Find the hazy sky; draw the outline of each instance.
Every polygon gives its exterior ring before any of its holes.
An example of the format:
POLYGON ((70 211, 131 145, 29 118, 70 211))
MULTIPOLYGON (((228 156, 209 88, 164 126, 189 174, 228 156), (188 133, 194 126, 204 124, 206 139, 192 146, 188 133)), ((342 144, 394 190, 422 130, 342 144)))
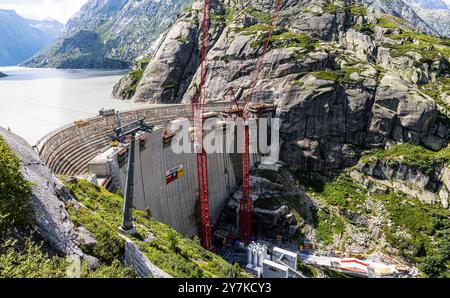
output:
POLYGON ((16 11, 20 15, 28 18, 37 19, 41 20, 47 18, 52 18, 64 23, 75 13, 80 9, 82 5, 89 0, 0 0, 0 9, 11 9, 16 11))
MULTIPOLYGON (((80 9, 82 5, 89 0, 0 0, 0 9, 14 9, 18 14, 28 18, 39 19, 52 18, 64 23, 75 13, 80 9)), ((450 0, 442 0, 445 2, 450 5, 450 0)))

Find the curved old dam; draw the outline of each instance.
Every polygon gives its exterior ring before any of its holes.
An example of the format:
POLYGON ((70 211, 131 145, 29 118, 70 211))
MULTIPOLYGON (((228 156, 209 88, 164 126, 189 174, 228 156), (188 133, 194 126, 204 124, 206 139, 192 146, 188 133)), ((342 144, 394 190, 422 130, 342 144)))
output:
MULTIPOLYGON (((145 122, 156 125, 155 131, 139 138, 135 154, 134 183, 134 203, 136 208, 150 213, 152 217, 174 228, 184 235, 191 236, 198 234, 199 215, 198 210, 198 192, 196 155, 192 153, 177 154, 165 143, 164 126, 176 118, 191 118, 191 105, 171 105, 169 106, 140 109, 119 113, 123 124, 128 124, 143 118, 145 122)), ((69 176, 83 176, 101 185, 124 189, 126 176, 126 160, 128 156, 128 146, 112 147, 108 138, 119 125, 117 117, 113 114, 77 121, 54 131, 43 137, 36 146, 41 158, 51 169, 54 173, 69 176)), ((216 153, 208 155, 210 202, 212 223, 216 223, 231 194, 237 191, 242 175, 241 155, 237 153, 216 153)), ((230 103, 214 103, 205 106, 205 112, 222 112, 230 103)), ((257 163, 259 157, 255 154, 251 154, 251 164, 257 163)))

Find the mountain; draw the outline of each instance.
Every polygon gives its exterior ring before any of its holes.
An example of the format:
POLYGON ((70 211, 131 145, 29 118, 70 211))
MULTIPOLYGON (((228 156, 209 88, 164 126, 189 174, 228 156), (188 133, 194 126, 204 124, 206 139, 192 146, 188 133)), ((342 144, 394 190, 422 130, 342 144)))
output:
POLYGON ((0 10, 0 66, 16 65, 21 62, 29 58, 34 54, 51 43, 56 37, 62 29, 63 25, 56 21, 41 21, 29 20, 17 15, 15 11, 9 10, 0 10))
POLYGON ((422 7, 423 8, 431 10, 450 9, 450 5, 441 0, 413 0, 412 2, 422 7))
POLYGON ((31 67, 79 68, 105 68, 112 69, 128 68, 136 58, 147 51, 160 34, 170 26, 178 14, 192 0, 170 0, 166 1, 152 0, 89 0, 75 16, 70 19, 61 35, 52 45, 35 56, 23 65, 31 67))
POLYGON ((39 30, 45 33, 46 33, 46 35, 50 37, 50 41, 53 41, 61 32, 64 28, 63 24, 56 20, 50 19, 39 21, 41 20, 28 20, 28 22, 30 26, 39 30))
POLYGON ((443 2, 437 1, 416 1, 414 6, 412 6, 415 12, 427 23, 437 31, 440 35, 450 37, 450 6, 443 2))
MULTIPOLYGON (((211 5, 211 22, 205 89, 206 102, 231 101, 230 88, 234 89, 238 101, 249 97, 253 102, 276 103, 276 116, 280 121, 280 159, 282 167, 262 167, 260 178, 250 181, 274 182, 278 193, 255 202, 256 207, 283 211, 282 204, 293 210, 284 213, 294 215, 299 227, 299 238, 318 243, 322 254, 357 252, 373 254, 380 258, 392 258, 429 276, 446 276, 449 269, 448 237, 442 235, 450 235, 448 178, 450 171, 450 39, 441 38, 407 5, 401 10, 380 2, 377 8, 364 1, 319 0, 284 0, 256 82, 252 81, 270 27, 269 22, 274 0, 231 1, 212 0, 211 5)), ((199 94, 200 69, 199 62, 202 2, 197 0, 189 10, 185 10, 167 33, 163 35, 155 53, 137 61, 131 72, 120 81, 113 90, 116 97, 150 103, 188 103, 199 94)), ((269 233, 275 229, 266 222, 261 230, 269 233)), ((239 203, 235 202, 230 209, 235 210, 239 203)), ((255 185, 255 191, 266 187, 255 185)))
POLYGON ((399 16, 406 20, 411 24, 427 34, 432 34, 444 36, 450 36, 450 5, 441 0, 433 1, 435 0, 366 0, 365 3, 375 3, 375 5, 379 5, 383 10, 388 12, 393 15, 399 16))

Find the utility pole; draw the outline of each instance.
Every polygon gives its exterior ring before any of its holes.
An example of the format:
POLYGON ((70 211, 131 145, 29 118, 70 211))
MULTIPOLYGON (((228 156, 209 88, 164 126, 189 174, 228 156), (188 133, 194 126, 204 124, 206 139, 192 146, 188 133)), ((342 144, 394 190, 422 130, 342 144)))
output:
POLYGON ((154 125, 149 125, 145 124, 144 119, 140 119, 127 125, 121 126, 115 130, 115 135, 111 137, 111 139, 119 141, 125 140, 127 137, 131 137, 130 145, 129 149, 125 192, 124 195, 124 203, 122 221, 121 227, 119 229, 125 233, 134 234, 135 230, 133 223, 133 219, 134 183, 134 172, 135 154, 135 150, 136 134, 139 132, 145 132, 149 133, 153 132, 154 125))
POLYGON ((131 135, 132 138, 130 144, 129 152, 127 169, 126 188, 124 195, 124 203, 121 230, 128 233, 133 234, 135 233, 135 229, 133 223, 133 212, 134 190, 134 174, 135 152, 135 133, 131 135))

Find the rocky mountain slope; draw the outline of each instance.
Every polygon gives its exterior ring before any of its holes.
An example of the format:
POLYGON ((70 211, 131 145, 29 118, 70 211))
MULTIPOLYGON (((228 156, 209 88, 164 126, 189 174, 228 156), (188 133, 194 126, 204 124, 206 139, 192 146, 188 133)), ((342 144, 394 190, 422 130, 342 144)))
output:
MULTIPOLYGON (((406 142, 423 145, 436 150, 447 146, 448 126, 445 122, 449 113, 448 92, 450 44, 448 40, 435 38, 418 32, 404 20, 385 14, 372 14, 367 8, 352 1, 285 1, 255 90, 253 100, 274 102, 278 105, 277 114, 282 119, 281 131, 283 143, 282 160, 296 167, 315 171, 343 167, 355 163, 363 148, 384 145, 389 142, 406 142)), ((212 1, 211 47, 208 58, 209 71, 207 75, 207 100, 212 101, 230 100, 225 94, 230 87, 234 87, 240 99, 249 92, 250 79, 266 33, 272 1, 255 1, 243 7, 243 2, 231 2, 212 1)), ((135 90, 132 100, 159 103, 189 102, 198 84, 198 40, 201 3, 196 2, 191 10, 185 11, 168 33, 150 62, 141 69, 139 80, 122 80, 115 89, 116 96, 124 95, 124 90, 135 90)))
MULTIPOLYGON (((327 1, 286 0, 283 5, 251 100, 277 103, 277 115, 281 120, 281 164, 290 166, 274 170, 258 169, 251 180, 256 185, 254 194, 260 197, 255 214, 271 214, 279 211, 278 221, 256 221, 256 230, 317 242, 323 253, 347 253, 351 251, 375 255, 380 258, 391 258, 429 276, 446 276, 449 255, 447 242, 449 222, 448 197, 450 86, 450 40, 425 34, 395 13, 368 9, 366 1, 327 1)), ((273 1, 212 1, 212 19, 206 83, 208 102, 231 100, 226 91, 233 86, 239 99, 248 94, 251 77, 268 31, 268 22, 273 1)), ((164 37, 158 50, 143 63, 136 63, 131 73, 119 82, 114 91, 116 96, 144 102, 159 103, 188 102, 198 92, 199 70, 199 27, 201 3, 196 2, 191 9, 184 12, 164 37)), ((230 202, 226 212, 230 220, 235 219, 236 202, 230 202)))
POLYGON ((15 11, 9 10, 0 10, 0 66, 6 66, 15 65, 29 58, 37 52, 51 43, 63 28, 62 24, 56 21, 38 21, 26 19, 16 14, 15 11))
POLYGON ((49 47, 25 63, 26 66, 35 67, 78 68, 126 68, 131 65, 135 58, 147 51, 160 34, 170 26, 177 15, 192 0, 170 0, 166 1, 150 0, 89 0, 74 17, 69 20, 61 36, 49 47))

